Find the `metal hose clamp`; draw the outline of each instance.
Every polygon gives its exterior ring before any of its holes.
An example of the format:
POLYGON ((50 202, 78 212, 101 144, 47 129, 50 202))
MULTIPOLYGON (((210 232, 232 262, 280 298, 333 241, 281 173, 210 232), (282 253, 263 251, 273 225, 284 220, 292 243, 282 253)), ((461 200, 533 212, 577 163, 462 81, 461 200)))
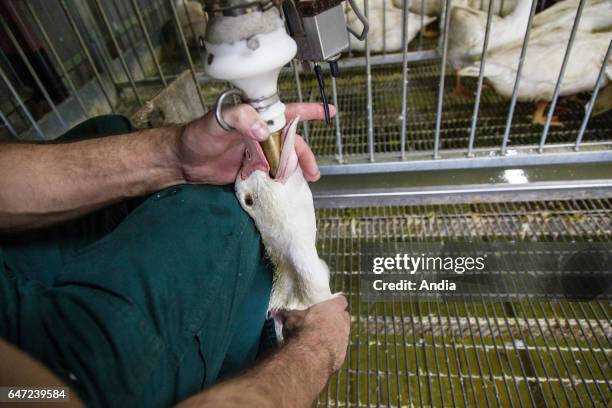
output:
POLYGON ((242 90, 235 88, 231 88, 222 92, 217 98, 215 104, 215 116, 216 120, 220 127, 229 132, 230 132, 236 129, 223 120, 222 113, 223 102, 226 97, 230 95, 238 95, 242 97, 242 90))

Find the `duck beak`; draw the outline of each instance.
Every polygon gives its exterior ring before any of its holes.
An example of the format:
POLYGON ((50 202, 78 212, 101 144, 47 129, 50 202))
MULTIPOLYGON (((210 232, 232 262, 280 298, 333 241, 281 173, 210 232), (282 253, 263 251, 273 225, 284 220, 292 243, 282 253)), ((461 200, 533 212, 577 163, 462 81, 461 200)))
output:
POLYGON ((298 161, 297 154, 295 150, 295 144, 298 124, 300 119, 299 114, 283 129, 282 140, 283 141, 279 164, 278 171, 274 179, 284 184, 298 168, 298 161))
POLYGON ((242 166, 240 172, 240 177, 245 181, 255 170, 261 170, 267 174, 270 170, 270 167, 260 144, 253 140, 248 140, 243 159, 242 166))
MULTIPOLYGON (((274 152, 265 149, 271 145, 260 143, 248 139, 240 175, 243 180, 247 179, 254 171, 260 170, 266 173, 271 173, 273 180, 278 181, 284 184, 296 170, 298 166, 298 159, 295 150, 295 145, 297 130, 297 126, 300 119, 299 114, 283 129, 282 134, 276 135, 279 139, 275 145, 279 146, 282 139, 282 149, 276 147, 274 152), (270 169, 276 166, 274 174, 270 169), (271 154, 279 158, 275 159, 270 157, 271 154)), ((274 137, 273 133, 270 138, 274 137)))

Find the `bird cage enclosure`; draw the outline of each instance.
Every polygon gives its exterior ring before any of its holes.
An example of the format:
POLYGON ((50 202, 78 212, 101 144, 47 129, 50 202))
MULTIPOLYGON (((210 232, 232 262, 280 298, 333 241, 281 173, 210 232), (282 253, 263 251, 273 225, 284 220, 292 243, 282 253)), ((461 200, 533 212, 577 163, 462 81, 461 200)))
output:
MULTIPOLYGON (((557 78, 544 126, 532 123, 533 104, 519 101, 520 74, 509 99, 488 86, 485 75, 462 79, 472 95, 454 95, 455 73, 448 59, 450 12, 453 2, 439 1, 440 16, 431 17, 411 13, 419 2, 382 0, 359 2, 382 29, 373 31, 363 45, 353 39, 346 56, 340 61, 341 76, 327 81, 327 91, 340 110, 332 126, 311 124, 302 131, 321 162, 323 174, 411 171, 436 169, 577 162, 609 161, 610 110, 593 115, 601 86, 608 82, 607 63, 602 65, 591 93, 583 92, 568 98, 560 98, 560 84, 568 65, 572 63, 573 35, 565 44, 561 69, 552 76, 557 78), (425 29, 413 33, 409 23, 424 24, 433 20, 428 26, 438 36, 424 35, 425 29), (390 39, 413 37, 409 42, 390 39), (556 115, 561 126, 553 126, 556 115), (377 43, 372 51, 370 41, 377 43)), ((7 2, 4 28, 15 33, 4 38, 6 51, 2 52, 3 134, 28 139, 53 139, 70 126, 91 115, 115 112, 129 115, 187 68, 201 86, 197 88, 199 101, 205 110, 212 106, 218 93, 226 85, 204 77, 201 49, 194 46, 203 33, 199 15, 189 8, 190 2, 96 0, 7 2), (42 66, 60 86, 61 92, 48 88, 36 67, 23 64, 21 55, 39 51, 45 55, 42 66), (16 47, 14 43, 31 37, 34 43, 16 47)), ((316 78, 296 65, 286 68, 281 78, 281 98, 285 101, 319 101, 316 78)), ((578 31, 582 11, 589 1, 574 0, 575 24, 566 30, 570 36, 578 31)), ((553 2, 543 0, 530 7, 529 21, 553 2)), ((529 41, 522 41, 522 50, 528 51, 529 41)), ((600 61, 609 61, 610 50, 606 54, 600 61)), ((483 40, 488 42, 489 31, 485 31, 483 40)), ((486 2, 477 2, 483 9, 486 2)))
MULTIPOLYGON (((604 295, 583 302, 545 298, 516 300, 503 291, 487 297, 435 302, 413 298, 384 303, 365 300, 358 282, 370 243, 399 242, 611 242, 612 110, 608 109, 612 93, 612 4, 607 0, 403 0, 366 0, 357 2, 370 20, 371 33, 363 44, 351 38, 351 46, 339 61, 339 77, 327 75, 325 88, 338 113, 329 126, 322 122, 302 123, 302 133, 319 161, 323 180, 313 187, 318 223, 318 250, 331 267, 333 291, 343 291, 349 299, 352 333, 346 362, 321 395, 318 406, 386 406, 390 407, 433 406, 608 406, 612 400, 612 336, 610 299, 604 295), (535 49, 546 31, 559 32, 552 64, 540 68, 551 78, 540 99, 548 103, 539 111, 540 123, 534 123, 535 102, 522 97, 535 49), (469 59, 457 62, 452 34, 455 6, 477 10, 479 41, 469 59), (517 56, 504 91, 487 67, 505 52, 517 56), (510 42, 493 49, 502 35, 497 24, 520 5, 525 12, 510 42), (588 66, 590 88, 566 92, 568 77, 575 78, 576 64, 588 66), (547 30, 542 12, 566 5, 555 30, 547 30), (583 59, 590 40, 589 34, 598 37, 593 62, 583 59), (455 91, 459 70, 467 74, 460 77, 464 92, 455 91), (600 24, 593 33, 586 33, 586 24, 600 24)), ((207 23, 200 2, 177 0, 0 0, 2 43, 0 58, 0 139, 52 140, 90 116, 121 113, 146 126, 186 122, 213 108, 217 95, 230 85, 206 76, 201 40, 207 23)), ((278 89, 283 103, 320 101, 317 78, 295 61, 282 70, 278 89)), ((351 6, 345 1, 346 15, 350 21, 351 6)))

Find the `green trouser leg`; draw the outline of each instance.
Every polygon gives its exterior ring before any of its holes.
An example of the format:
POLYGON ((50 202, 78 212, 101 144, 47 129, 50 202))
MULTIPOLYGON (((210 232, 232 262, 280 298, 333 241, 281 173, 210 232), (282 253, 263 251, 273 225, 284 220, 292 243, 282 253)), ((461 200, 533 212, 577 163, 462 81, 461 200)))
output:
POLYGON ((220 375, 229 375, 252 364, 256 355, 271 286, 271 272, 265 261, 259 235, 251 219, 241 210, 231 187, 195 186, 177 186, 163 191, 120 211, 104 228, 90 228, 81 240, 74 225, 62 233, 64 240, 50 242, 56 235, 40 231, 38 241, 25 239, 6 241, 0 252, 0 334, 38 359, 75 387, 90 406, 166 406, 181 400, 216 381, 220 375))

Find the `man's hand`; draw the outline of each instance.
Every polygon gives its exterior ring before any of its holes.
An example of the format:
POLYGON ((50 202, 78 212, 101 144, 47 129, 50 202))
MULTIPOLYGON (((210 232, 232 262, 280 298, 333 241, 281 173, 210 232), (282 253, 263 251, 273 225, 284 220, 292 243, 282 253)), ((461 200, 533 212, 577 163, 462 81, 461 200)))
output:
MULTIPOLYGON (((269 130, 265 122, 260 119, 255 109, 248 105, 244 104, 223 109, 223 117, 228 124, 237 130, 228 133, 219 126, 212 111, 188 124, 180 136, 178 148, 178 160, 182 167, 184 176, 188 183, 225 184, 232 183, 235 179, 241 166, 245 149, 245 139, 252 139, 258 141, 265 141, 269 135, 269 130)), ((296 149, 301 167, 307 181, 317 181, 320 176, 313 153, 300 136, 296 142, 296 149)), ((299 114, 303 120, 324 119, 324 112, 321 104, 305 103, 303 104, 287 104, 286 109, 287 122, 299 114)), ((335 116, 335 108, 330 105, 330 113, 335 116)))
POLYGON ((284 319, 284 328, 287 341, 279 351, 273 354, 242 375, 216 385, 193 396, 178 406, 182 408, 201 407, 241 407, 245 406, 266 407, 288 407, 305 408, 312 407, 314 402, 324 387, 332 373, 340 368, 345 358, 351 319, 346 311, 347 299, 341 295, 315 305, 304 311, 291 311, 281 312, 280 316, 284 319))
POLYGON ((284 311, 279 314, 283 320, 283 336, 289 342, 297 342, 305 347, 315 350, 321 350, 328 353, 330 374, 338 370, 344 361, 349 340, 350 322, 350 316, 346 310, 347 300, 342 294, 329 300, 322 302, 302 311, 284 311))
MULTIPOLYGON (((178 184, 193 183, 225 184, 234 182, 241 165, 247 139, 264 140, 268 131, 254 109, 246 104, 225 109, 224 118, 236 131, 226 132, 217 124, 213 114, 209 113, 185 126, 148 129, 132 133, 60 144, 0 144, 0 234, 46 226, 74 218, 127 198, 145 195, 178 184)), ((301 138, 296 141, 296 149, 305 178, 309 181, 315 181, 320 177, 314 156, 301 138)), ((285 115, 290 119, 299 114, 305 120, 322 119, 324 115, 322 106, 318 104, 288 104, 285 115)), ((336 114, 332 106, 331 113, 336 114)))

